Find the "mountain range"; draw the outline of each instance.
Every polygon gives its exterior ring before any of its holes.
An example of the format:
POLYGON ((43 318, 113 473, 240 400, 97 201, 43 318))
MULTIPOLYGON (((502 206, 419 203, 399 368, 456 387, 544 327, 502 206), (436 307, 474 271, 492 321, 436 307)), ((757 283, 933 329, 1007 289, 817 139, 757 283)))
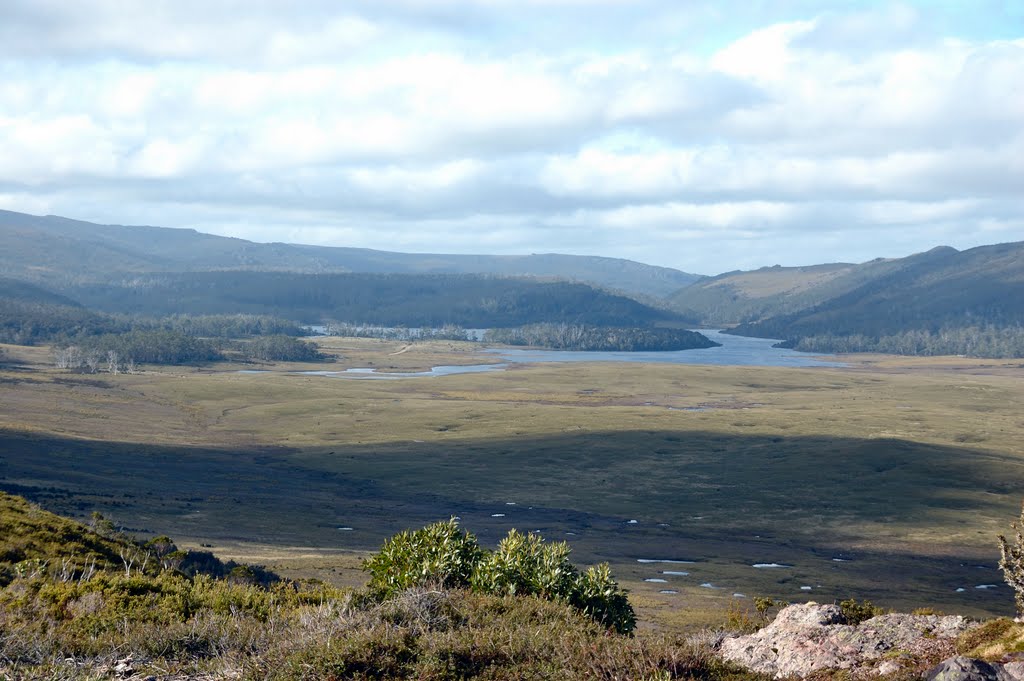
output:
POLYGON ((60 283, 94 281, 105 273, 180 272, 219 270, 251 270, 317 273, 484 274, 507 277, 524 276, 577 281, 633 295, 663 297, 702 278, 698 275, 617 258, 555 254, 505 255, 413 254, 366 249, 255 242, 201 233, 194 230, 146 226, 103 225, 54 216, 37 216, 0 210, 0 275, 32 281, 60 283))
MULTIPOLYGON (((0 212, 0 297, 57 306, 78 305, 101 312, 163 315, 243 312, 315 319, 319 316, 377 323, 492 325, 543 322, 613 323, 660 324, 727 328, 732 333, 785 340, 795 348, 819 351, 881 350, 917 354, 959 353, 1024 356, 1024 241, 959 250, 944 246, 902 258, 880 258, 863 263, 837 263, 728 272, 711 278, 616 258, 551 254, 512 256, 397 253, 354 248, 258 243, 182 229, 101 225, 64 218, 0 212)), ((80 319, 85 311, 74 311, 70 318, 80 319)))

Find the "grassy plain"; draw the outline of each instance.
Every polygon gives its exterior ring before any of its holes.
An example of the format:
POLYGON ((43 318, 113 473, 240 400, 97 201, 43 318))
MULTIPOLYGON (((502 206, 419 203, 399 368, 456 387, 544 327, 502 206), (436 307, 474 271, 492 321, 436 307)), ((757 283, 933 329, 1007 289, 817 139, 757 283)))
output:
POLYGON ((609 560, 646 621, 671 626, 720 620, 734 593, 823 602, 853 596, 896 608, 928 607, 974 615, 1011 613, 1013 596, 996 569, 996 537, 1017 516, 1024 491, 1024 367, 1020 362, 857 356, 846 369, 615 364, 607 363, 512 365, 505 372, 383 381, 308 376, 291 371, 373 366, 383 371, 421 370, 437 364, 494 363, 471 344, 439 342, 410 345, 369 340, 323 339, 323 348, 339 358, 335 364, 158 369, 135 375, 80 376, 49 369, 46 350, 5 346, 12 364, 0 369, 0 488, 29 495, 54 510, 82 515, 98 509, 133 529, 211 545, 226 558, 253 558, 285 573, 320 576, 345 585, 359 582, 358 557, 397 530, 456 515, 487 544, 514 527, 571 542, 577 563, 609 560), (686 560, 693 563, 638 563, 638 559, 686 560), (754 563, 779 563, 792 567, 752 568, 754 563), (260 374, 236 373, 239 368, 268 370, 260 374))

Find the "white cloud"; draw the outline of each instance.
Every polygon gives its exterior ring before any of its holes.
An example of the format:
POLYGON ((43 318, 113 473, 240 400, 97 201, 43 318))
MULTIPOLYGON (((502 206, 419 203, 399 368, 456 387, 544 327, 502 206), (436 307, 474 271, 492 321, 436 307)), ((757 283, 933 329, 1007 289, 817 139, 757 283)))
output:
POLYGON ((822 11, 819 3, 794 2, 785 15, 751 8, 749 22, 708 50, 708 36, 740 19, 737 6, 696 2, 684 12, 668 0, 539 3, 426 1, 336 3, 316 0, 296 10, 269 0, 147 3, 145 11, 113 1, 12 0, 0 7, 0 205, 13 210, 49 209, 79 218, 192 226, 250 238, 428 250, 435 234, 449 251, 603 251, 686 268, 704 262, 697 254, 668 254, 659 243, 687 243, 714 260, 698 270, 732 269, 742 243, 751 244, 751 257, 798 263, 829 259, 850 234, 871 234, 881 254, 896 254, 885 245, 925 249, 944 239, 964 246, 977 233, 1022 240, 1019 193, 1024 174, 1024 37, 936 34, 934 11, 898 3, 864 11, 822 11))

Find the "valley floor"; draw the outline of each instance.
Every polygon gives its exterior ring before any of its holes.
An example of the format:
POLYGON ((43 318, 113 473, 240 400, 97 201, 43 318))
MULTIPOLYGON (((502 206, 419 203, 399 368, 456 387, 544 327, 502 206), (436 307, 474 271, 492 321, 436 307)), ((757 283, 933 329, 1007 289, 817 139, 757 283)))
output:
MULTIPOLYGON (((489 544, 514 527, 571 543, 577 564, 610 561, 646 625, 672 628, 721 620, 725 611, 760 594, 790 601, 866 598, 892 608, 930 607, 971 615, 1010 614, 1014 602, 997 569, 996 537, 1017 517, 1024 492, 1024 362, 852 356, 849 368, 781 368, 590 363, 514 365, 502 372, 382 381, 352 380, 292 373, 324 365, 211 366, 150 369, 137 375, 77 375, 51 369, 47 349, 5 346, 11 362, 0 370, 0 489, 29 496, 47 508, 83 517, 96 509, 139 534, 168 534, 233 558, 259 561, 285 574, 316 576, 341 584, 360 583, 359 559, 396 531, 452 516, 489 544)), ((322 348, 339 359, 325 368, 374 367, 384 371, 417 371, 440 365, 492 363, 471 344, 441 342, 414 344, 327 338, 322 348)))

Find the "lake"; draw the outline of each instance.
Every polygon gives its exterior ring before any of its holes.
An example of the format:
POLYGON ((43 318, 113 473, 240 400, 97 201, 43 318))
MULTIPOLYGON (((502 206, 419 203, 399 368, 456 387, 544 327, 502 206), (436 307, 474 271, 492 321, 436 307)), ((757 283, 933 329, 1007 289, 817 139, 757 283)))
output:
POLYGON ((560 362, 616 362, 693 364, 741 366, 841 367, 846 365, 830 359, 826 356, 773 347, 777 340, 732 336, 713 329, 699 331, 722 346, 712 348, 662 352, 618 352, 549 350, 506 348, 482 350, 501 359, 505 363, 453 366, 435 366, 430 371, 412 372, 379 372, 373 368, 352 368, 341 371, 308 371, 295 373, 340 378, 390 380, 409 378, 434 377, 472 373, 481 373, 504 370, 511 363, 560 362))
POLYGON ((522 349, 497 349, 485 350, 507 362, 569 362, 592 361, 719 365, 740 366, 829 367, 841 367, 846 365, 822 355, 772 347, 778 340, 726 335, 719 330, 697 330, 711 340, 720 343, 721 347, 665 352, 619 352, 522 349))

